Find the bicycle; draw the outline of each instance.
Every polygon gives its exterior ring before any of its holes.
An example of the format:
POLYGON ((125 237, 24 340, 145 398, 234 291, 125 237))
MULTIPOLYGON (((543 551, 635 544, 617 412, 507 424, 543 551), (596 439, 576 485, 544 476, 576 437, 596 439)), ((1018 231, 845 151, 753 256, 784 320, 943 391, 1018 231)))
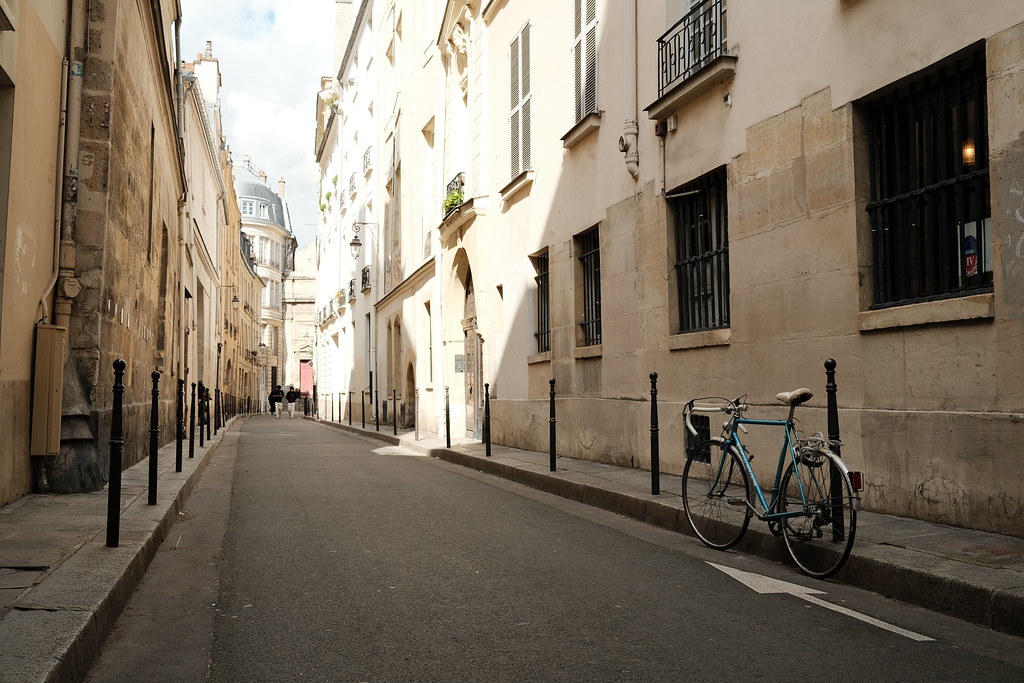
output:
MULTIPOLYGON (((820 433, 805 439, 799 438, 794 417, 795 408, 814 396, 809 389, 801 388, 794 391, 779 393, 776 398, 790 407, 786 420, 752 419, 743 416, 750 407, 744 403, 745 396, 735 400, 713 397, 694 399, 688 402, 684 411, 686 427, 695 438, 699 433, 690 420, 694 413, 724 412, 729 418, 723 423, 722 436, 710 438, 689 449, 682 479, 683 502, 687 518, 696 536, 711 549, 726 550, 737 544, 746 532, 752 516, 768 523, 769 529, 776 536, 782 535, 789 553, 800 570, 811 577, 826 578, 836 573, 848 559, 854 542, 859 501, 847 465, 831 450, 839 443, 827 441, 820 433), (752 457, 740 439, 740 432, 747 433, 746 425, 778 427, 785 431, 772 488, 766 493, 759 484, 750 462, 752 457), (725 405, 709 405, 709 401, 723 401, 725 405)), ((859 483, 860 473, 853 473, 859 483)))

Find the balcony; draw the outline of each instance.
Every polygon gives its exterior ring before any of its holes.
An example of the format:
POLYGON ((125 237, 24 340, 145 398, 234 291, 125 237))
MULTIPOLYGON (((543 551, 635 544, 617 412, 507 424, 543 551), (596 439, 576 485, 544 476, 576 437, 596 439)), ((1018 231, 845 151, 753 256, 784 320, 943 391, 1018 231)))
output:
POLYGON ((442 218, 446 217, 464 203, 465 199, 465 173, 460 172, 446 185, 445 198, 442 205, 442 218))
POLYGON ((366 290, 370 289, 371 285, 370 280, 370 266, 365 266, 361 272, 361 290, 365 291, 366 290))
POLYGON ((350 280, 348 289, 349 299, 350 301, 355 299, 357 294, 356 285, 356 281, 354 278, 350 280))
POLYGON ((363 157, 363 169, 364 175, 368 174, 372 169, 372 155, 373 147, 369 146, 365 151, 363 157))
POLYGON ((350 195, 354 197, 357 191, 357 173, 352 173, 349 180, 349 185, 348 187, 350 195))
POLYGON ((731 77, 735 72, 736 58, 728 54, 726 0, 704 0, 697 4, 662 36, 658 40, 658 100, 646 109, 652 119, 661 119, 687 102, 719 83, 731 77))

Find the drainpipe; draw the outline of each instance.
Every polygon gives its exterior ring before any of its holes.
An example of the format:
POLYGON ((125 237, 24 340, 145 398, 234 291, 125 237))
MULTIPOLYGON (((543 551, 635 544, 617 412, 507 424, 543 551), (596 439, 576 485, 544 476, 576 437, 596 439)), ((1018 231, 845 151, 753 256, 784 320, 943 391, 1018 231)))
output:
POLYGON ((188 226, 187 208, 188 192, 184 168, 184 100, 180 34, 181 26, 180 14, 175 21, 175 91, 177 102, 177 128, 179 159, 179 168, 182 175, 183 193, 178 202, 178 214, 179 230, 178 235, 179 259, 178 296, 176 301, 178 337, 182 346, 179 350, 177 361, 177 378, 186 380, 186 355, 188 351, 185 341, 188 337, 185 330, 188 323, 184 316, 185 281, 187 261, 186 246, 186 237, 188 226))
POLYGON ((40 299, 38 310, 42 311, 36 323, 48 324, 50 320, 50 299, 59 275, 61 233, 64 184, 65 148, 65 138, 67 126, 67 95, 69 75, 69 62, 66 56, 62 61, 60 104, 58 131, 58 145, 56 161, 56 166, 60 171, 55 179, 55 192, 53 242, 52 275, 40 299))
POLYGON ((636 88, 637 50, 637 32, 636 0, 627 0, 624 4, 624 24, 626 38, 624 44, 624 64, 626 65, 625 88, 627 103, 627 110, 623 133, 619 140, 619 148, 625 155, 626 168, 632 178, 637 179, 639 171, 638 130, 637 113, 638 109, 636 88))
MULTIPOLYGON (((76 248, 74 240, 74 227, 77 216, 77 195, 79 176, 78 169, 80 144, 82 88, 83 83, 86 30, 86 0, 71 0, 68 43, 68 54, 70 61, 69 79, 67 88, 64 139, 63 177, 61 182, 60 237, 58 256, 57 291, 54 306, 54 322, 56 326, 69 328, 72 300, 81 292, 81 285, 75 276, 76 248)), ((50 294, 48 289, 44 298, 50 294)))

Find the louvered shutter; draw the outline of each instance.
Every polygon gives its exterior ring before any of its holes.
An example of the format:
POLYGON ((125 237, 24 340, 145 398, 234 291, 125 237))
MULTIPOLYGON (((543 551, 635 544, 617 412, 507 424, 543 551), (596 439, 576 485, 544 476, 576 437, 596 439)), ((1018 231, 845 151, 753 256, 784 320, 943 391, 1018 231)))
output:
POLYGON ((527 25, 511 44, 510 51, 510 171, 513 178, 531 166, 530 149, 530 69, 529 65, 530 43, 529 25, 527 25))
POLYGON ((596 33, 597 27, 596 0, 575 0, 573 63, 574 61, 574 87, 576 120, 580 121, 587 115, 597 110, 597 95, 596 91, 597 75, 597 58, 596 33))

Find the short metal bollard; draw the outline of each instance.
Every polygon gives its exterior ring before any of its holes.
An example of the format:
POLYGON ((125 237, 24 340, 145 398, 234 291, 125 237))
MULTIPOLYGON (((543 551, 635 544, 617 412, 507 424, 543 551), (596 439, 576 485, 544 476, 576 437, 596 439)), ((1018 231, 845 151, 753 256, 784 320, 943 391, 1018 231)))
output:
POLYGON ((658 376, 656 372, 652 372, 649 376, 651 381, 651 463, 652 489, 652 495, 660 495, 660 463, 659 440, 658 407, 657 409, 657 382, 658 376))
POLYGON ((350 427, 353 423, 352 408, 352 401, 354 392, 350 391, 347 392, 348 408, 348 421, 350 427))
POLYGON ((397 426, 398 421, 397 402, 397 390, 393 389, 392 405, 393 407, 392 411, 393 413, 392 417, 393 427, 393 434, 397 436, 397 426))
POLYGON ((446 448, 451 448, 451 428, 450 417, 449 394, 449 387, 445 386, 445 422, 446 444, 446 448))
MULTIPOLYGON (((196 414, 197 399, 196 395, 197 389, 197 385, 193 382, 191 385, 191 396, 189 416, 189 459, 194 458, 195 440, 196 414)), ((182 472, 182 463, 179 461, 176 465, 176 472, 182 472)))
POLYGON ((183 443, 185 435, 184 412, 184 404, 185 380, 179 379, 177 383, 176 429, 177 433, 176 444, 176 471, 180 472, 183 453, 183 443))
MULTIPOLYGON (((198 401, 197 405, 198 409, 197 421, 199 432, 199 444, 200 448, 204 447, 205 440, 203 407, 205 392, 205 388, 202 381, 198 381, 198 393, 197 397, 198 401)), ((190 451, 190 458, 193 455, 190 451)))
POLYGON ((378 433, 380 430, 379 400, 379 390, 374 388, 373 396, 374 410, 374 415, 375 429, 378 433))
POLYGON ((206 387, 205 394, 205 409, 206 437, 207 441, 211 441, 211 392, 208 386, 206 387))
POLYGON ((153 385, 152 392, 150 422, 149 459, 148 480, 148 505, 155 505, 157 501, 158 460, 159 440, 159 390, 160 372, 154 370, 151 375, 153 385))
POLYGON ((113 364, 115 379, 113 387, 113 404, 111 416, 111 431, 109 461, 107 523, 106 546, 114 548, 119 547, 119 526, 121 495, 121 478, 123 439, 123 399, 124 387, 123 380, 126 363, 123 359, 116 359, 113 364))
MULTIPOLYGON (((824 363, 826 374, 827 422, 828 438, 830 442, 830 447, 837 455, 841 455, 840 435, 837 398, 837 386, 835 380, 836 361, 829 357, 824 363)), ((834 505, 833 510, 833 536, 836 541, 844 540, 846 522, 842 514, 842 505, 834 505)), ((830 467, 830 495, 834 501, 841 501, 843 494, 841 474, 835 467, 830 467)))
POLYGON ((365 407, 365 391, 361 389, 361 426, 364 430, 366 426, 365 407))
POLYGON ((549 420, 549 445, 550 471, 556 471, 556 420, 555 397, 555 378, 549 380, 550 393, 549 420))
POLYGON ((491 428, 490 421, 491 417, 490 413, 489 392, 489 383, 485 383, 485 396, 483 433, 485 444, 485 457, 491 457, 491 428))

